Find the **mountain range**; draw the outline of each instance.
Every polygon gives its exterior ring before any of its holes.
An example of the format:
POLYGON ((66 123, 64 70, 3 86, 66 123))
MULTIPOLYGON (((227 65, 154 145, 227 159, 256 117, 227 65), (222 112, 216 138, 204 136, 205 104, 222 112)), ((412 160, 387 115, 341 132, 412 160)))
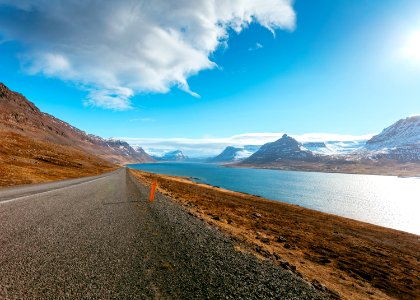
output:
POLYGON ((407 175, 420 175, 420 116, 413 116, 408 118, 400 120, 394 124, 386 128, 379 134, 374 136, 370 139, 362 146, 356 150, 351 152, 339 154, 327 154, 327 151, 321 151, 318 149, 327 149, 327 145, 323 142, 307 144, 302 144, 291 137, 285 134, 278 140, 274 142, 265 144, 256 152, 236 165, 237 166, 299 170, 363 173, 407 175))
MULTIPOLYGON (((5 85, 0 83, 0 186, 38 182, 98 174, 124 164, 160 161, 180 161, 191 160, 181 150, 170 151, 155 157, 150 156, 140 147, 133 148, 127 142, 116 139, 105 139, 85 132, 53 116, 42 112, 22 95, 9 89, 5 85)), ((368 140, 352 141, 299 142, 286 134, 276 141, 262 145, 250 145, 238 147, 231 146, 226 148, 217 156, 205 161, 215 163, 231 163, 231 166, 318 171, 353 173, 384 174, 407 176, 420 176, 420 116, 413 116, 401 120, 386 128, 379 134, 368 140)))
POLYGON ((115 164, 122 164, 154 161, 151 157, 141 149, 134 150, 127 142, 114 139, 105 139, 85 132, 53 116, 42 112, 22 95, 7 88, 4 84, 0 83, 0 135, 2 145, 0 149, 0 185, 4 185, 44 181, 55 179, 79 176, 99 173, 105 169, 113 168, 115 164))

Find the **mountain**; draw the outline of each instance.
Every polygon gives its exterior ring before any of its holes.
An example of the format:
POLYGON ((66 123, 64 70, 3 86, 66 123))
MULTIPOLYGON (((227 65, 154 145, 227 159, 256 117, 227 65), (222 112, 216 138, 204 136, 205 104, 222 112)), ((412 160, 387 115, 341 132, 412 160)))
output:
POLYGON ((249 157, 250 156, 257 151, 260 147, 261 146, 251 145, 246 145, 242 147, 237 147, 229 146, 224 149, 220 154, 214 157, 207 160, 207 162, 213 163, 234 162, 242 160, 249 157))
POLYGON ((241 151, 243 149, 242 148, 230 146, 228 146, 218 155, 209 159, 208 162, 212 163, 225 162, 229 162, 237 160, 236 157, 237 153, 241 151))
POLYGON ((366 141, 326 142, 314 142, 302 144, 286 135, 274 142, 263 145, 260 150, 241 162, 232 166, 266 168, 288 170, 349 173, 407 176, 420 176, 420 116, 413 116, 399 121, 384 130, 379 134, 366 141))
POLYGON ((418 145, 420 144, 420 115, 418 115, 399 120, 399 121, 386 128, 379 134, 372 137, 366 144, 366 148, 371 149, 396 148, 395 147, 403 146, 418 145))
POLYGON ((6 130, 24 135, 25 136, 56 144, 70 146, 97 156, 113 163, 122 164, 152 161, 154 160, 141 149, 135 150, 126 143, 127 142, 111 139, 104 139, 100 137, 86 133, 69 124, 46 113, 41 112, 36 106, 20 94, 9 90, 4 84, 0 83, 0 127, 6 130))
POLYGON ((154 159, 160 161, 183 161, 188 159, 188 156, 184 155, 182 151, 180 150, 173 150, 175 151, 170 151, 165 153, 161 156, 153 156, 154 159))
POLYGON ((153 160, 143 150, 136 151, 124 142, 112 139, 104 139, 97 136, 88 134, 67 123, 41 111, 32 103, 20 94, 10 90, 0 82, 0 186, 4 186, 40 182, 99 174, 116 168, 115 163, 121 164, 133 162, 140 162, 153 160))
POLYGON ((316 160, 317 157, 312 152, 305 149, 302 144, 298 142, 294 139, 286 134, 284 134, 281 138, 274 142, 268 143, 263 145, 259 150, 243 161, 246 164, 259 164, 270 163, 284 160, 289 161, 291 160, 312 161, 316 160))
POLYGON ((368 156, 372 159, 391 159, 401 161, 420 161, 420 115, 417 115, 400 120, 385 129, 379 134, 374 136, 366 142, 365 151, 361 152, 361 154, 368 156))
POLYGON ((307 143, 302 143, 303 147, 309 151, 314 152, 312 153, 328 154, 332 153, 332 150, 328 148, 328 147, 325 142, 305 142, 307 143))
POLYGON ((155 160, 145 152, 143 148, 139 147, 134 148, 130 146, 127 142, 116 139, 105 139, 105 144, 109 149, 106 150, 113 152, 115 154, 109 153, 97 152, 97 154, 104 158, 117 163, 137 163, 152 162, 155 160))
POLYGON ((354 140, 352 141, 333 141, 311 142, 303 142, 302 145, 308 150, 315 154, 328 155, 333 155, 350 154, 362 149, 364 149, 365 143, 366 145, 366 140, 354 140))

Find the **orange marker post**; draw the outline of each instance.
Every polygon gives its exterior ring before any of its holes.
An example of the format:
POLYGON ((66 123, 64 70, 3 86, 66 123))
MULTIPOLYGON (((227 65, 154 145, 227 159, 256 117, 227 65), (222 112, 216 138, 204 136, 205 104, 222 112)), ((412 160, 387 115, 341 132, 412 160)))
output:
POLYGON ((156 188, 157 186, 157 180, 155 180, 152 184, 149 198, 149 202, 153 202, 156 188))

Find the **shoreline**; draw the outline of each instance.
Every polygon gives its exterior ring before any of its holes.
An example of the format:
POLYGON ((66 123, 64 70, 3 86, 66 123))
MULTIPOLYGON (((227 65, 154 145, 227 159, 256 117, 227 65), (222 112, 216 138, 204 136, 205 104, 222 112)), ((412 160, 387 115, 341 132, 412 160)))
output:
POLYGON ((279 170, 283 171, 306 172, 313 172, 337 174, 367 175, 382 176, 393 176, 401 178, 420 178, 420 163, 408 163, 409 170, 403 170, 395 171, 395 166, 403 169, 405 165, 385 166, 367 165, 363 164, 359 165, 356 164, 347 166, 349 168, 337 169, 332 169, 324 166, 310 165, 257 165, 253 164, 231 163, 220 164, 220 165, 229 168, 248 168, 266 170, 279 170))
MULTIPOLYGON (((260 180, 256 180, 255 185, 259 188, 252 188, 254 182, 248 180, 238 185, 237 180, 232 182, 230 178, 238 173, 234 169, 260 170, 264 176, 276 176, 276 170, 248 168, 239 167, 227 169, 226 173, 223 173, 224 165, 214 165, 208 173, 199 173, 203 169, 207 169, 206 164, 199 163, 198 166, 184 172, 182 168, 162 168, 150 166, 144 169, 140 166, 133 165, 133 169, 159 175, 172 176, 186 179, 194 183, 202 184, 210 187, 219 188, 229 191, 236 192, 277 202, 287 203, 329 214, 346 218, 357 221, 413 234, 420 234, 418 223, 412 214, 395 213, 392 209, 384 209, 382 214, 375 214, 377 207, 367 203, 375 203, 379 201, 391 203, 398 206, 401 202, 393 200, 398 198, 388 196, 384 198, 380 190, 373 193, 375 196, 369 198, 366 192, 357 192, 361 188, 356 184, 349 185, 350 192, 338 193, 339 196, 330 196, 336 194, 326 182, 334 178, 333 185, 342 186, 342 182, 352 181, 359 182, 370 181, 374 183, 378 182, 382 184, 390 182, 396 186, 395 190, 397 194, 398 188, 403 188, 408 185, 415 189, 405 198, 407 207, 415 207, 417 183, 412 180, 420 177, 404 177, 357 174, 323 172, 312 172, 288 170, 280 170, 279 178, 294 176, 304 184, 301 177, 311 179, 317 173, 321 176, 322 180, 313 182, 319 183, 320 189, 315 187, 308 191, 305 187, 287 192, 291 184, 283 184, 276 182, 272 183, 273 188, 260 180), (348 197, 357 199, 351 203, 346 203, 348 197), (224 175, 220 178, 215 178, 215 174, 221 173, 224 175), (371 209, 373 213, 366 214, 365 210, 371 209), (408 179, 408 181, 399 180, 397 179, 408 179), (267 186, 270 192, 265 191, 267 186)), ((246 171, 248 178, 258 177, 259 172, 246 171)))
MULTIPOLYGON (((278 166, 246 164, 231 162, 209 163, 205 162, 173 161, 156 161, 158 162, 138 163, 139 164, 153 164, 176 163, 206 164, 216 165, 228 168, 241 168, 246 169, 269 170, 273 170, 293 172, 304 172, 317 173, 338 174, 361 175, 384 176, 389 176, 401 178, 409 178, 420 179, 420 163, 410 163, 396 164, 396 166, 402 167, 406 164, 409 164, 409 170, 403 170, 399 172, 394 170, 388 170, 379 169, 379 167, 374 165, 365 165, 361 164, 360 167, 373 167, 376 171, 372 172, 372 171, 360 169, 351 171, 347 169, 334 169, 316 168, 316 165, 312 169, 307 166, 303 167, 298 166, 298 167, 292 165, 278 166)), ((126 164, 123 166, 130 168, 130 165, 138 165, 136 164, 126 164)))
POLYGON ((254 195, 231 191, 201 183, 192 182, 189 178, 155 174, 137 170, 129 169, 137 179, 149 185, 153 180, 158 179, 158 190, 188 210, 190 214, 214 226, 232 238, 237 244, 237 250, 251 253, 262 259, 268 259, 280 267, 288 270, 302 277, 332 298, 339 296, 344 299, 416 299, 420 286, 419 253, 420 239, 418 235, 312 210, 295 205, 262 198, 254 195))

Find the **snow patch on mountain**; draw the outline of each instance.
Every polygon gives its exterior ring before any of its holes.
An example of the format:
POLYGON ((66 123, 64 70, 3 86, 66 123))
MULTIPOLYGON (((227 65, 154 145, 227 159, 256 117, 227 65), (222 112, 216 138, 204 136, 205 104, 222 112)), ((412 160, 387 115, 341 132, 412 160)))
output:
POLYGON ((366 148, 369 150, 392 149, 402 146, 420 146, 420 114, 415 116, 409 117, 398 121, 392 125, 384 129, 380 134, 376 135, 369 140, 366 144, 366 148))
POLYGON ((220 154, 215 157, 209 159, 208 162, 234 162, 243 160, 247 158, 257 151, 259 150, 260 146, 258 145, 246 145, 244 146, 239 146, 237 147, 233 146, 229 146, 224 149, 220 154))
POLYGON ((367 140, 353 140, 351 141, 333 141, 311 142, 304 142, 303 145, 304 148, 316 154, 327 155, 331 155, 350 154, 362 149, 365 145, 367 140))
POLYGON ((420 161, 420 115, 415 115, 398 121, 392 125, 386 128, 379 134, 373 137, 368 141, 367 141, 365 149, 359 152, 360 156, 365 156, 371 159, 390 159, 402 161, 420 161))
POLYGON ((161 161, 183 161, 188 159, 188 156, 184 155, 184 153, 180 150, 176 150, 172 151, 166 152, 161 155, 157 156, 151 156, 155 159, 161 161))

